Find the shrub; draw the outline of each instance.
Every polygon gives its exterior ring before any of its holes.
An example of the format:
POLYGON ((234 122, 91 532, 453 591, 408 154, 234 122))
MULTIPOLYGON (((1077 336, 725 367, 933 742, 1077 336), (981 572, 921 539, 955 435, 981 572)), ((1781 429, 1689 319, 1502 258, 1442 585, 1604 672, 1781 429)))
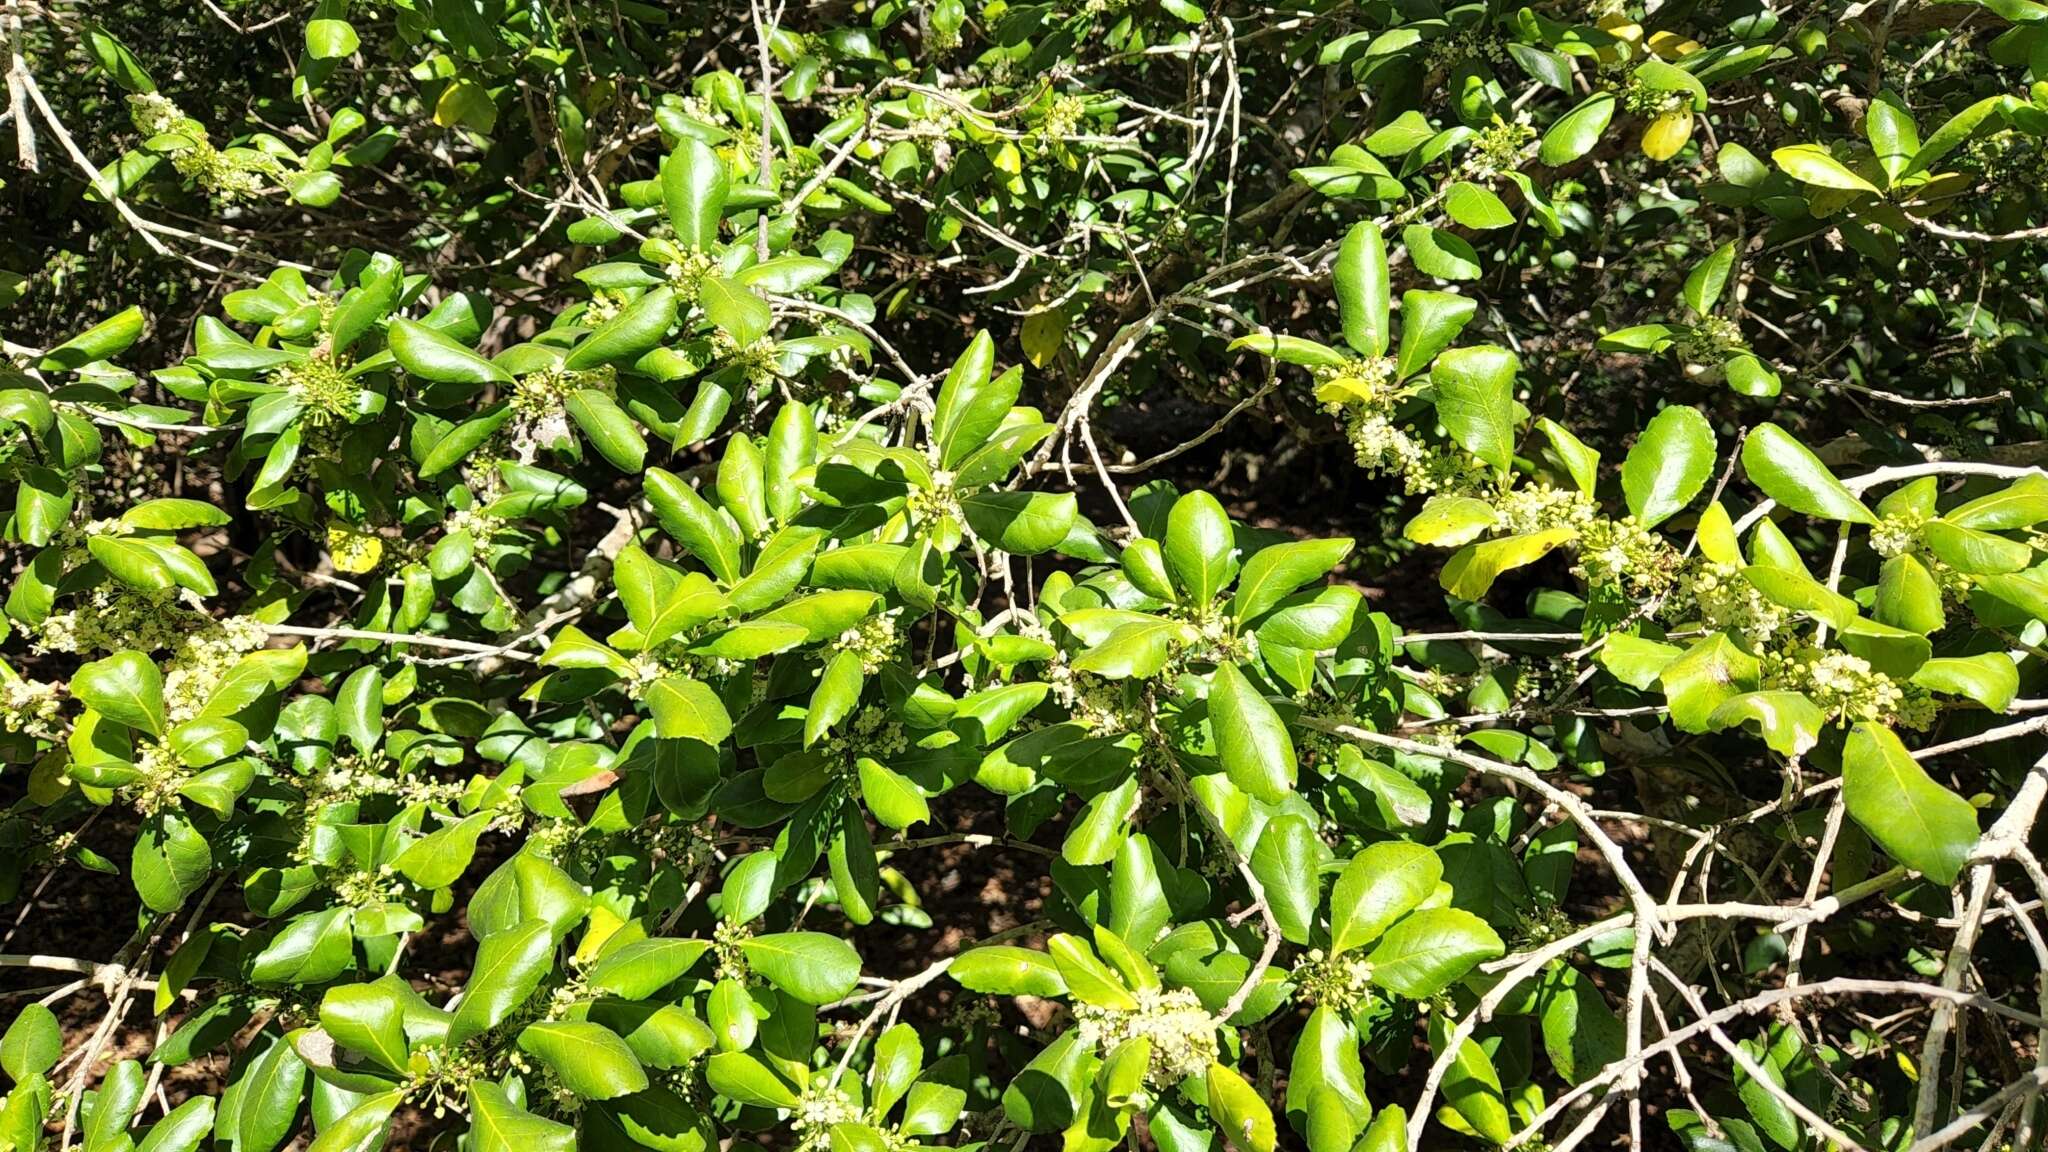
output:
POLYGON ((0 695, 6 936, 7 1000, 0 1149, 630 1149, 951 1147, 1359 1152, 1609 1143, 1722 1150, 2038 1146, 2048 1008, 2035 825, 2048 785, 2038 685, 2048 610, 2039 280, 2044 8, 2019 0, 1973 5, 1265 5, 1164 0, 822 5, 323 1, 310 12, 233 4, 167 16, 134 4, 6 17, 17 178, 0 451, 14 494, 0 695))

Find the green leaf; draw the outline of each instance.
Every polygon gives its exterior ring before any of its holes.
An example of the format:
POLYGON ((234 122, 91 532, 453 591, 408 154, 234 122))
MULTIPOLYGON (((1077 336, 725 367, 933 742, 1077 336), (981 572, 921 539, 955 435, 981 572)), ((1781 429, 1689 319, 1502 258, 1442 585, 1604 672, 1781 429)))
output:
POLYGON ((121 583, 145 591, 157 591, 173 587, 178 583, 175 576, 158 551, 140 538, 94 535, 86 541, 88 551, 121 583))
POLYGON ((1854 601, 1829 589, 1803 571, 1762 565, 1751 565, 1740 570, 1742 578, 1774 604, 1821 619, 1838 628, 1847 627, 1857 614, 1854 601))
POLYGON ((526 1001, 553 966, 554 940, 549 922, 531 918, 510 929, 491 934, 481 942, 472 972, 447 1030, 447 1044, 453 1047, 494 1028, 526 1001))
POLYGON ((161 674, 153 661, 140 652, 124 651, 79 667, 70 681, 70 692, 98 713, 127 726, 160 737, 164 735, 166 717, 161 674))
POLYGON ((1873 610, 1874 619, 1887 625, 1926 635, 1939 631, 1946 623, 1940 586, 1926 566, 1909 552, 1887 559, 1882 565, 1873 610))
POLYGON ((1446 193, 1444 205, 1446 213, 1461 226, 1477 230, 1489 230, 1512 226, 1516 219, 1500 197, 1487 188, 1470 181, 1460 181, 1451 185, 1446 193))
POLYGON ((1773 423, 1764 423, 1752 429, 1744 442, 1741 455, 1743 467, 1751 482, 1783 507, 1812 516, 1858 524, 1873 524, 1877 518, 1801 442, 1773 423))
POLYGON ((1457 547, 1469 543, 1495 524, 1498 514, 1492 505, 1477 497, 1437 494, 1429 497, 1422 508, 1403 528, 1403 537, 1420 544, 1442 547, 1457 547))
POLYGON ((780 1109, 793 1108, 799 1103, 796 1093, 764 1063, 745 1052, 719 1052, 709 1057, 705 1067, 705 1078, 714 1091, 730 1100, 759 1107, 780 1109))
POLYGON ((40 1002, 31 1002, 23 1006, 0 1040, 0 1065, 18 1085, 33 1076, 49 1072, 61 1057, 63 1048, 62 1029, 54 1013, 40 1002))
POLYGON ((1912 683, 1936 692, 1967 697, 1993 713, 2004 713, 2020 689, 2018 668, 2005 652, 1989 652, 1967 657, 1932 658, 1926 661, 1911 676, 1912 683))
POLYGON ((671 676, 648 686, 642 700, 654 718, 657 735, 664 739, 695 739, 714 746, 721 744, 732 731, 732 721, 723 702, 715 691, 704 683, 682 676, 671 676))
POLYGON ((352 741, 360 752, 373 751, 383 736, 384 679, 378 666, 370 665, 357 670, 344 681, 335 701, 341 733, 352 741))
POLYGON ((1718 247, 1689 273, 1683 285, 1682 296, 1694 313, 1704 316, 1710 313, 1721 298, 1734 266, 1736 254, 1736 243, 1728 242, 1718 247))
POLYGON ((981 491, 963 498, 960 503, 964 519, 980 539, 1014 555, 1036 555, 1052 550, 1066 539, 1079 518, 1077 498, 1071 493, 981 491))
POLYGON ((1717 706, 1708 718, 1708 726, 1718 729, 1755 722, 1768 747, 1786 757, 1802 756, 1817 744, 1828 718, 1818 705, 1798 691, 1769 690, 1743 693, 1728 698, 1717 706))
POLYGON ((1594 94, 1556 120, 1544 133, 1538 149, 1538 158, 1545 166, 1558 167, 1582 157, 1593 149, 1613 118, 1617 97, 1611 92, 1603 91, 1594 94))
POLYGON ((1090 1045, 1079 1044, 1077 1031, 1070 1028, 1040 1052, 1014 1077, 1001 1095, 1004 1117, 1026 1132, 1045 1134, 1058 1132, 1073 1122, 1080 1113, 1082 1095, 1088 1091, 1096 1062, 1090 1045))
POLYGON ((806 1004, 823 1005, 842 999, 856 987, 861 972, 861 959, 850 943, 838 937, 816 932, 789 932, 769 934, 746 939, 741 946, 749 967, 782 990, 806 1004))
POLYGON ((650 1081, 630 1047, 617 1034, 602 1025, 586 1021, 566 1020, 545 1020, 528 1025, 518 1035, 517 1045, 543 1062, 566 1088, 583 1100, 607 1100, 646 1089, 650 1081))
POLYGON ((983 445, 1000 426, 1017 399, 1022 375, 994 374, 994 341, 989 331, 979 331, 952 364, 940 386, 933 415, 933 436, 942 468, 955 468, 973 451, 983 445))
POLYGON ((1262 332, 1237 338, 1227 347, 1230 352, 1249 348, 1280 362, 1313 368, 1335 368, 1343 366, 1347 361, 1345 354, 1338 350, 1308 339, 1270 332, 1262 332))
POLYGON ((470 1135, 477 1152, 577 1152, 578 1140, 575 1128, 536 1116, 516 1105, 503 1087, 479 1077, 469 1085, 469 1101, 472 1120, 470 1135))
POLYGON ((1098 957, 1086 940, 1070 934, 1058 933, 1048 939, 1047 948, 1071 997, 1078 1003, 1119 1011, 1135 1011, 1139 1005, 1122 978, 1098 957))
POLYGON ((318 1134, 307 1147, 307 1152, 374 1152, 385 1145, 391 1115, 404 1100, 406 1092, 396 1089, 367 1097, 344 1114, 322 1126, 318 1134))
POLYGON ((222 509, 203 501, 181 498, 167 497, 142 501, 123 512, 119 522, 126 528, 150 531, 168 531, 199 527, 223 526, 231 522, 231 517, 222 509))
POLYGON ((1243 565, 1230 606, 1230 616, 1241 622, 1249 622, 1265 614, 1302 586, 1325 575, 1350 555, 1354 541, 1344 538, 1284 542, 1260 549, 1243 565))
POLYGON ((411 843, 391 863, 392 868, 422 888, 430 890, 448 887, 461 877, 474 857, 478 839, 494 818, 492 812, 479 812, 455 823, 443 827, 411 843))
POLYGON ((1187 604, 1207 606, 1223 590, 1237 570, 1236 546, 1228 514, 1214 496, 1198 491, 1180 496, 1169 513, 1162 551, 1166 566, 1187 604))
POLYGON ((1254 876, 1259 880, 1267 907, 1272 911, 1285 939, 1299 945, 1309 944, 1321 896, 1318 873, 1322 846, 1309 822, 1298 815, 1289 814, 1269 823, 1260 835, 1249 862, 1254 876))
POLYGON ((1026 995, 1049 998, 1066 994, 1068 989, 1056 963, 1048 955, 1029 949, 1004 945, 986 945, 971 949, 954 958, 948 968, 948 974, 963 987, 975 992, 1011 996, 1026 995))
POLYGON ((1513 388, 1520 361, 1511 351, 1490 344, 1449 350, 1437 358, 1431 372, 1437 415, 1455 442, 1499 472, 1505 473, 1512 463, 1516 436, 1513 388))
POLYGON ((1361 356, 1375 357, 1384 355, 1391 343, 1390 312, 1390 283, 1384 240, 1377 225, 1368 220, 1352 225, 1341 243, 1333 269, 1333 280, 1346 343, 1361 356))
POLYGON ((249 978, 254 983, 300 985, 321 983, 334 978, 350 968, 354 962, 351 915, 348 908, 331 908, 321 912, 299 916, 273 938, 252 961, 249 978))
POLYGON ((181 814, 167 810, 145 822, 141 833, 134 842, 131 860, 131 879, 145 906, 156 912, 165 913, 177 910, 185 899, 204 885, 212 869, 211 849, 204 837, 181 814))
POLYGON ((319 1015, 322 1029, 343 1047, 367 1057, 388 1070, 402 1074, 407 1068, 408 1046, 403 1027, 405 997, 393 986, 381 981, 373 984, 342 985, 328 989, 321 1001, 319 1015))
MULTIPOLYGON (((296 1124, 308 1069, 286 1036, 275 1036, 271 1043, 246 1069, 240 1082, 239 1113, 235 1118, 233 1146, 241 1152, 274 1152, 296 1124)), ((225 1133, 216 1132, 217 1139, 225 1133)))
POLYGON ((1665 666, 1659 676, 1673 722, 1681 731, 1698 733, 1710 730, 1710 718, 1725 700, 1756 687, 1761 672, 1757 658, 1738 647, 1726 634, 1717 632, 1695 642, 1689 650, 1665 666))
POLYGON ((2029 528, 2048 519, 2048 476, 2029 474, 2017 480, 2007 488, 1972 500, 1956 508, 1940 518, 1959 527, 1990 532, 2029 528))
POLYGON ((720 224, 728 198, 729 178, 725 162, 716 151, 695 138, 684 137, 661 167, 660 176, 662 203, 679 244, 693 250, 704 251, 716 244, 720 224))
POLYGON ((708 941, 693 939, 650 939, 631 942, 608 951, 589 972, 589 984, 595 990, 634 1000, 647 999, 679 979, 694 966, 711 947, 708 941))
POLYGON ((1929 777, 1889 728, 1863 721, 1853 727, 1842 754, 1843 794, 1848 813, 1892 858, 1944 885, 1954 884, 1979 835, 1977 812, 1968 802, 1929 777))
POLYGON ((924 792, 908 777, 868 757, 861 757, 856 763, 862 798, 879 824, 900 832, 932 818, 924 792))
POLYGON ((1453 233, 1421 224, 1410 224, 1403 229, 1402 239, 1416 268, 1427 275, 1443 280, 1469 280, 1479 278, 1484 271, 1478 255, 1467 241, 1453 233))
POLYGON ((1910 162, 1895 179, 1902 179, 1929 169, 1944 157, 1979 133, 1987 125, 2003 122, 2001 111, 2008 96, 1992 95, 1977 101, 1953 116, 1937 129, 1913 155, 1910 162))
POLYGON ((748 347, 767 334, 773 322, 772 310, 766 300, 737 282, 721 277, 708 277, 699 283, 698 303, 706 318, 729 335, 742 348, 748 347))
POLYGON ((74 371, 91 363, 111 358, 127 350, 141 338, 146 326, 146 316, 139 306, 131 306, 61 343, 44 354, 37 365, 42 372, 74 371))
POLYGON ((1562 425, 1547 417, 1539 417, 1535 425, 1545 436, 1555 456, 1564 466, 1579 491, 1592 496, 1597 488, 1600 462, 1600 453, 1582 441, 1562 425))
POLYGON ((1903 175, 1921 146, 1916 123, 1904 101, 1895 93, 1887 90, 1871 101, 1866 110, 1864 127, 1866 136, 1879 163, 1889 181, 1895 181, 1903 175))
POLYGON ((153 1125, 138 1146, 136 1152, 194 1152, 215 1123, 215 1100, 207 1096, 195 1096, 181 1104, 153 1125))
POLYGON ((1235 665, 1220 664, 1213 675, 1208 700, 1209 715, 1220 760, 1232 783, 1252 796, 1276 804, 1290 795, 1298 772, 1292 738, 1282 718, 1253 683, 1235 665))
POLYGON ((315 60, 330 60, 344 58, 353 54, 359 46, 359 39, 355 30, 346 20, 317 18, 307 22, 305 36, 307 55, 315 60))
POLYGON ((1333 955, 1374 942, 1403 917, 1421 905, 1430 896, 1443 876, 1442 862, 1435 851, 1420 845, 1395 840, 1368 846, 1353 858, 1337 879, 1331 898, 1331 951, 1333 955))
POLYGON ((1546 1053, 1567 1083, 1577 1084, 1625 1056, 1626 1032, 1623 1023, 1592 981, 1570 967, 1561 967, 1544 988, 1541 1017, 1541 1032, 1546 1053))
POLYGON ((1209 1108, 1230 1146, 1238 1152, 1275 1152, 1277 1132, 1270 1108, 1257 1091, 1238 1073, 1222 1064, 1212 1062, 1207 1071, 1206 1090, 1209 1108))
POLYGON ((1405 380, 1429 366, 1438 353, 1449 346, 1476 313, 1476 302, 1470 298, 1451 293, 1434 291, 1408 291, 1402 295, 1401 334, 1397 357, 1397 379, 1405 380))
POLYGON ((1401 995, 1416 999, 1434 996, 1465 976, 1476 964, 1503 956, 1505 948, 1498 935, 1486 922, 1460 908, 1439 907, 1417 910, 1388 929, 1370 955, 1373 983, 1401 995))
POLYGON ((648 446, 633 420, 606 393, 593 389, 580 389, 570 394, 564 402, 565 409, 601 455, 615 467, 624 472, 636 475, 643 468, 648 446))
MULTIPOLYGON (((1487 1142, 1496 1146, 1504 1145, 1515 1132, 1498 1072, 1486 1050, 1470 1036, 1461 1039, 1441 1081, 1443 1096, 1453 1112, 1474 1132, 1487 1142)), ((1431 1019, 1432 1049, 1436 1050, 1449 1043, 1449 1023, 1447 1019, 1431 1019)))
POLYGON ((1926 522, 1920 529, 1920 541, 1936 558, 1963 573, 1974 576, 1999 575, 2023 571, 2033 563, 2033 549, 2027 544, 1974 529, 1958 526, 1942 519, 1926 522))
MULTIPOLYGON (((621 310, 619 314, 599 326, 567 353, 560 366, 567 372, 589 371, 608 365, 629 365, 660 344, 676 320, 678 303, 674 290, 665 284, 650 289, 621 310)), ((764 312, 767 306, 757 300, 764 312)))
POLYGON ((1303 1133, 1311 1149, 1350 1149, 1373 1111, 1366 1090, 1358 1033, 1349 1021, 1330 1005, 1318 1005, 1310 1014, 1294 1046, 1286 1089, 1285 1110, 1294 1127, 1303 1133))

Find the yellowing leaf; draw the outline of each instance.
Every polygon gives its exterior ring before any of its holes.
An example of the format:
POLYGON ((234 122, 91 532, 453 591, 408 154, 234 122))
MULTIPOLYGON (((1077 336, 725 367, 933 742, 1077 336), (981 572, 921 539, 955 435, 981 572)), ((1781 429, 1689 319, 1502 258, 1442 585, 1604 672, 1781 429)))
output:
POLYGON ((1498 538, 1469 545, 1456 554, 1445 564, 1440 577, 1442 586, 1454 596, 1466 600, 1477 600, 1483 597, 1500 573, 1535 562, 1554 548, 1574 537, 1573 529, 1559 527, 1537 532, 1498 538))
POLYGON ((1668 160, 1679 152, 1689 140, 1693 128, 1694 116, 1689 107, 1659 115, 1646 129, 1641 139, 1641 151, 1650 159, 1660 161, 1668 160))
POLYGON ((1029 362, 1034 368, 1043 368, 1055 358, 1063 344, 1069 321, 1065 308, 1054 307, 1026 316, 1021 327, 1021 342, 1029 362))
POLYGON ((1795 180, 1818 187, 1842 191, 1880 193, 1880 189, 1835 159, 1824 146, 1816 144, 1801 144, 1773 150, 1772 161, 1795 180))
POLYGON ((337 522, 329 525, 327 532, 327 545, 337 571, 353 574, 367 573, 375 569, 382 559, 384 548, 382 538, 374 533, 362 532, 349 525, 337 522))
POLYGON ((1702 46, 1696 41, 1667 30, 1661 30, 1650 34, 1647 44, 1652 53, 1663 59, 1674 62, 1687 55, 1700 51, 1702 46))

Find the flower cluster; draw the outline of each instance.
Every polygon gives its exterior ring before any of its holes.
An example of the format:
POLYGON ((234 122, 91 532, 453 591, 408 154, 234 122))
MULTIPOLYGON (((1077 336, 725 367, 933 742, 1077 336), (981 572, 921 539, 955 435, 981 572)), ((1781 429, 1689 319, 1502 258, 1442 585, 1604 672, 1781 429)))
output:
POLYGON ((1141 719, 1133 716, 1133 708, 1127 701, 1123 683, 1074 670, 1065 660, 1059 660, 1048 667, 1049 695, 1067 711, 1071 720, 1099 734, 1116 734, 1132 730, 1141 725, 1141 719))
POLYGON ((799 1138, 798 1149, 809 1150, 823 1149, 832 1146, 832 1130, 836 1125, 859 1122, 862 1118, 861 1110, 845 1092, 829 1082, 816 1082, 806 1088, 799 1099, 792 1118, 792 1124, 799 1138))
POLYGON ((833 645, 837 651, 851 652, 859 656, 864 673, 873 675, 896 654, 901 642, 897 632, 896 616, 895 612, 884 612, 866 618, 857 625, 842 632, 833 645))
POLYGON ((1347 1014, 1372 1001, 1375 995, 1371 987, 1372 967, 1363 952, 1351 951, 1328 957, 1320 948, 1312 949, 1294 966, 1291 975, 1299 997, 1309 1004, 1329 1006, 1341 1014, 1347 1014))
POLYGON ((1078 1003, 1073 1008, 1081 1042, 1106 1055, 1126 1041, 1142 1037, 1150 1042, 1150 1062, 1145 1083, 1156 1088, 1171 1087, 1190 1077, 1202 1074, 1219 1054, 1217 1031, 1221 1022, 1208 1012, 1191 989, 1141 989, 1132 993, 1137 1006, 1129 1011, 1078 1003))
POLYGON ((173 727, 197 716, 229 670, 247 653, 265 646, 269 633, 259 621, 239 616, 211 622, 182 636, 163 668, 163 691, 168 723, 173 727))
POLYGON ((1351 416, 1346 429, 1359 467, 1371 473, 1399 476, 1410 496, 1440 491, 1465 491, 1478 477, 1474 464, 1462 454, 1442 451, 1427 445, 1411 431, 1394 423, 1384 414, 1360 410, 1351 416))
POLYGON ((1771 601, 1743 576, 1737 565, 1707 561, 1689 566, 1679 577, 1680 597, 1674 599, 1668 614, 1675 617, 1694 616, 1706 629, 1731 633, 1754 643, 1766 640, 1784 626, 1789 617, 1788 611, 1771 601))
POLYGON ((1517 170, 1526 162, 1528 150, 1538 137, 1527 113, 1523 111, 1513 120, 1497 120, 1474 135, 1461 161, 1461 172, 1475 180, 1489 180, 1500 174, 1517 170))
POLYGON ((189 632, 213 626, 211 617, 186 605, 187 594, 175 589, 135 590, 116 585, 102 585, 85 594, 82 604, 73 611, 54 613, 34 628, 33 647, 40 652, 65 652, 83 655, 132 649, 147 653, 177 646, 189 632))
POLYGON ((317 354, 280 366, 272 375, 272 383, 283 388, 297 400, 305 410, 305 420, 315 426, 350 422, 355 418, 360 390, 341 365, 328 355, 317 354))
POLYGON ((743 943, 754 935, 752 929, 744 923, 735 923, 721 919, 714 930, 712 951, 716 961, 716 972, 719 979, 730 979, 744 983, 748 975, 748 968, 742 947, 743 943))
POLYGON ((1647 118, 1652 118, 1678 111, 1689 105, 1690 97, 1682 92, 1657 88, 1643 82, 1638 75, 1632 75, 1622 89, 1620 95, 1622 105, 1631 114, 1647 118))
POLYGON ((1728 317, 1710 314, 1702 317, 1694 324, 1680 331, 1675 343, 1675 352, 1686 362, 1699 364, 1718 364, 1743 346, 1740 330, 1736 322, 1728 317))
POLYGON ((1650 531, 1630 516, 1619 519, 1596 517, 1582 526, 1577 546, 1578 563, 1573 572, 1591 586, 1624 585, 1638 595, 1657 595, 1669 589, 1677 578, 1681 565, 1680 553, 1662 536, 1650 531))
POLYGON ((1584 492, 1544 484, 1528 484, 1501 494, 1495 502, 1496 526, 1504 533, 1523 534, 1563 527, 1582 532, 1597 519, 1597 507, 1584 492))
POLYGON ((1899 682, 1872 667, 1867 660, 1846 651, 1804 648, 1789 652, 1767 652, 1762 655, 1763 681, 1767 686, 1801 692, 1837 723, 1869 722, 1923 730, 1932 724, 1937 705, 1923 689, 1899 682))
POLYGON ((1504 42, 1498 37, 1468 30, 1430 43, 1424 66, 1427 72, 1446 70, 1473 60, 1500 65, 1508 64, 1509 58, 1504 42))
POLYGON ((63 685, 25 679, 9 672, 0 678, 0 730, 25 734, 40 740, 55 740, 60 734, 57 722, 64 696, 63 685))

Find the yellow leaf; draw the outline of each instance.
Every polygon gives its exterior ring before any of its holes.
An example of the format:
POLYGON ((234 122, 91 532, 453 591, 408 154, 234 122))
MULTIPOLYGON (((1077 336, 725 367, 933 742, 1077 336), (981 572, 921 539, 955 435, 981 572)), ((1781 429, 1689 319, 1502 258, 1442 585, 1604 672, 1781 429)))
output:
POLYGON ((1677 154, 1689 140, 1695 119, 1690 107, 1660 115, 1646 128, 1641 141, 1641 151, 1650 159, 1660 161, 1668 160, 1677 154))
POLYGON ((1021 341, 1029 363, 1036 368, 1043 368, 1057 356, 1063 344, 1068 325, 1068 318, 1064 308, 1056 307, 1033 313, 1025 318, 1022 325, 1021 341))
POLYGON ((1648 40, 1648 46, 1652 53, 1667 61, 1674 62, 1687 55, 1700 51, 1702 47, 1698 42, 1667 30, 1661 30, 1651 34, 1648 40))
POLYGON ((436 104, 434 119, 437 124, 446 127, 466 127, 482 134, 489 134, 495 126, 497 111, 495 100, 487 89, 473 80, 462 78, 454 81, 444 88, 436 104))
POLYGON ((353 574, 367 573, 376 568, 382 559, 384 548, 383 539, 375 533, 363 532, 343 523, 332 523, 327 530, 327 545, 337 571, 353 574))
POLYGON ((1595 26, 1621 40, 1631 43, 1640 43, 1643 35, 1643 27, 1620 14, 1610 14, 1600 18, 1595 26))

